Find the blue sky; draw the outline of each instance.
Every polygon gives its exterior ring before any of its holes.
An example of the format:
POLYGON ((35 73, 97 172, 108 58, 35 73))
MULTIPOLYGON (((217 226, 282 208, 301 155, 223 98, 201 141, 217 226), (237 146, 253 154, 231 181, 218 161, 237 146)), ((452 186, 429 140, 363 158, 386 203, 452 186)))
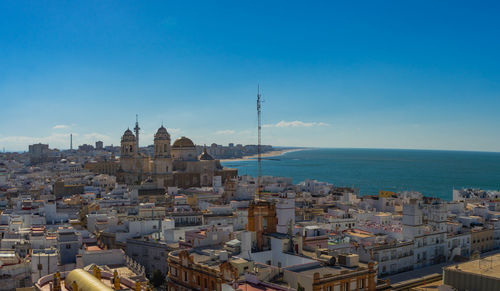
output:
POLYGON ((286 146, 408 148, 500 151, 500 53, 500 7, 497 1, 346 1, 342 4, 331 1, 190 1, 0 1, 0 148, 25 151, 30 143, 44 142, 58 148, 69 148, 69 133, 74 133, 74 144, 93 143, 97 140, 116 145, 125 128, 134 126, 136 112, 140 117, 143 144, 151 144, 153 135, 163 121, 173 137, 188 136, 197 144, 234 142, 247 144, 256 142, 256 120, 255 104, 256 86, 260 84, 265 102, 263 106, 263 143, 286 146))

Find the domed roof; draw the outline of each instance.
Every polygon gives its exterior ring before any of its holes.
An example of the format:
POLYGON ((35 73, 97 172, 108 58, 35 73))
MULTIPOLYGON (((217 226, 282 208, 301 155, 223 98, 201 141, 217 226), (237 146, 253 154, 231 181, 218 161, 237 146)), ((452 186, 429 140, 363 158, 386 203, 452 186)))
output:
POLYGON ((124 133, 122 137, 122 141, 136 141, 136 138, 132 131, 129 129, 127 129, 124 133))
POLYGON ((214 160, 212 156, 206 151, 206 147, 204 147, 203 153, 199 155, 198 159, 201 160, 214 160))
POLYGON ((188 138, 183 136, 175 141, 172 146, 174 148, 182 148, 191 147, 195 147, 194 143, 188 138))
POLYGON ((157 132, 154 137, 155 140, 163 139, 167 139, 170 140, 170 136, 165 127, 164 128, 163 125, 157 130, 157 132))

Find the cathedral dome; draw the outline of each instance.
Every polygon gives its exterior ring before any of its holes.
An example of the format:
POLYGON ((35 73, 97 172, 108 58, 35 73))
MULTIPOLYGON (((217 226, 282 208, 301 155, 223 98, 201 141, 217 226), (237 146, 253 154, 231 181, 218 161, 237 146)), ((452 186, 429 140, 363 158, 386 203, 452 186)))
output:
POLYGON ((124 133, 122 137, 122 142, 125 141, 136 141, 136 138, 132 131, 129 129, 127 129, 124 133))
POLYGON ((186 137, 182 137, 178 139, 173 143, 172 148, 180 148, 195 147, 194 143, 188 138, 186 137))
POLYGON ((164 128, 163 125, 157 130, 157 132, 154 137, 155 140, 170 140, 170 136, 165 127, 164 128))

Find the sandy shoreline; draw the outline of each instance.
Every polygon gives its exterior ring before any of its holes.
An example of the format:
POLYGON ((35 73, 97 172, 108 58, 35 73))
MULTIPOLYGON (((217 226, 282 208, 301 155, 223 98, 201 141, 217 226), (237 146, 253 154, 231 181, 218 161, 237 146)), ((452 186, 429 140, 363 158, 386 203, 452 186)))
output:
MULTIPOLYGON (((305 148, 301 148, 299 149, 291 149, 275 150, 263 153, 261 155, 262 158, 278 157, 287 153, 300 151, 305 150, 305 148)), ((253 160, 257 159, 258 155, 257 154, 249 156, 245 156, 241 158, 229 159, 222 159, 219 161, 224 162, 244 161, 246 160, 253 160)))

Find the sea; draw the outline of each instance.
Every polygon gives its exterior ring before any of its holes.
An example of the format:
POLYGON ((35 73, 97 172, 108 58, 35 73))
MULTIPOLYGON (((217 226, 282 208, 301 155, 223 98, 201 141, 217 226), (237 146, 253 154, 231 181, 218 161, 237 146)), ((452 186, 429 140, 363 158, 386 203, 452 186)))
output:
MULTIPOLYGON (((262 175, 292 177, 294 184, 309 179, 332 183, 336 186, 347 186, 359 189, 361 195, 377 195, 380 190, 397 192, 404 191, 417 191, 427 196, 437 197, 446 200, 452 200, 452 190, 464 188, 478 188, 490 190, 500 190, 500 153, 490 152, 423 150, 381 149, 337 149, 308 149, 286 153, 280 156, 264 158, 262 162, 262 175)), ((226 167, 237 168, 239 175, 257 176, 257 161, 253 159, 221 162, 226 167)))

